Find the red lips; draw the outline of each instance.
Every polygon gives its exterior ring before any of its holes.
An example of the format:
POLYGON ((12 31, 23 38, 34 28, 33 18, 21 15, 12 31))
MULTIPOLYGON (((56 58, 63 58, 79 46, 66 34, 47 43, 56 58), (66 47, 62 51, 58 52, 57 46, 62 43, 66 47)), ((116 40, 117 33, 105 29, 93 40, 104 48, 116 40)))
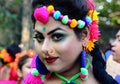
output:
POLYGON ((55 62, 58 58, 59 57, 48 57, 50 58, 45 58, 45 59, 47 63, 51 63, 55 62))

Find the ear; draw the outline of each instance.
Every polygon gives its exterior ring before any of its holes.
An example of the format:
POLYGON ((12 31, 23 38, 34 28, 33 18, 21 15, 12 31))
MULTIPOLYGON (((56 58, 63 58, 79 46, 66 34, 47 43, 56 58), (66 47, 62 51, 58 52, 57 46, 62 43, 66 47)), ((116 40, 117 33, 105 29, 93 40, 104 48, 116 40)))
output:
POLYGON ((21 70, 19 69, 18 68, 17 73, 19 78, 22 78, 23 76, 23 74, 21 70))
POLYGON ((83 47, 87 46, 90 36, 90 32, 88 27, 85 27, 81 32, 81 37, 82 35, 81 39, 83 43, 83 45, 82 43, 83 47))

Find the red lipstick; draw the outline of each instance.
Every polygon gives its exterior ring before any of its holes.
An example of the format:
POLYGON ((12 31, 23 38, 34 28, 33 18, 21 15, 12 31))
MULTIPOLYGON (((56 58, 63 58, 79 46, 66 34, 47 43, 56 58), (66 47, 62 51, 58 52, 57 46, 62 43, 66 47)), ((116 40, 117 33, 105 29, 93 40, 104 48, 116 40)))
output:
POLYGON ((51 63, 55 62, 58 58, 59 57, 48 57, 50 58, 45 58, 45 59, 47 63, 51 63))

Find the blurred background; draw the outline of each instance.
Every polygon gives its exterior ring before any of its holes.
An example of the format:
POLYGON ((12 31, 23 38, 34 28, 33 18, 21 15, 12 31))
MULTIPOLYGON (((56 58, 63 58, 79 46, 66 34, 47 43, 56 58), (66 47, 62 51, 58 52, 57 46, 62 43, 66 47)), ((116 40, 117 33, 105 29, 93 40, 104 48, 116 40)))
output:
MULTIPOLYGON (((32 10, 31 5, 31 0, 0 0, 0 50, 5 48, 7 46, 13 43, 15 43, 19 44, 23 47, 23 51, 24 50, 34 47, 32 38, 31 38, 32 36, 30 32, 33 32, 32 27, 33 25, 31 21, 31 14, 32 10)), ((100 45, 101 43, 101 47, 104 51, 104 48, 107 44, 112 42, 114 40, 115 36, 116 33, 119 28, 120 30, 120 0, 95 0, 95 1, 97 4, 97 10, 100 14, 99 15, 100 19, 99 24, 101 32, 101 36, 99 40, 100 45)))

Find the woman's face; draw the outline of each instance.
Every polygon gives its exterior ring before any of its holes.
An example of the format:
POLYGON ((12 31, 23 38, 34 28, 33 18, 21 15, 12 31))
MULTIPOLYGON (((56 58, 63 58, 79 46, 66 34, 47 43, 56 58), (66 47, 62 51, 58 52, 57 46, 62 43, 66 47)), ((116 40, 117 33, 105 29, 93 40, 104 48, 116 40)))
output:
POLYGON ((120 63, 120 29, 116 35, 116 38, 114 42, 112 44, 112 48, 113 54, 112 52, 113 58, 115 61, 120 63))
POLYGON ((30 71, 31 73, 31 69, 32 70, 30 66, 32 61, 32 58, 27 58, 25 63, 22 67, 22 71, 21 71, 23 79, 30 71))
POLYGON ((69 69, 73 67, 77 67, 74 65, 76 64, 76 60, 78 60, 79 55, 82 50, 82 46, 84 42, 84 39, 78 40, 72 28, 71 30, 69 27, 70 26, 64 25, 59 21, 54 20, 51 16, 46 24, 41 23, 37 21, 35 25, 35 35, 34 33, 35 41, 35 45, 36 51, 38 54, 40 59, 45 65, 49 71, 54 72, 62 72, 69 69))

